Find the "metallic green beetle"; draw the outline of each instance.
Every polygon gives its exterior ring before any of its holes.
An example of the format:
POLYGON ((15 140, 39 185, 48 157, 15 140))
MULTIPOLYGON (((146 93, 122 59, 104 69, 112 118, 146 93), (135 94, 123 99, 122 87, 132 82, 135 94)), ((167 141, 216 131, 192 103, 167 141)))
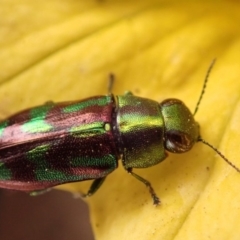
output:
MULTIPOLYGON (((111 92, 111 87, 109 87, 109 94, 105 96, 97 96, 79 101, 60 103, 50 103, 22 111, 0 123, 0 187, 29 192, 43 191, 54 186, 65 183, 94 179, 89 191, 83 196, 90 196, 100 187, 107 175, 118 167, 118 160, 122 158, 122 163, 127 172, 145 184, 149 189, 154 204, 158 205, 160 201, 150 183, 132 171, 133 168, 146 168, 158 164, 167 157, 167 151, 175 153, 183 153, 189 151, 197 141, 201 141, 212 148, 226 161, 238 171, 240 170, 230 162, 215 148, 200 137, 199 126, 192 114, 182 101, 175 99, 168 99, 161 103, 148 99, 135 96, 130 93, 120 96, 114 96, 111 92)), ((203 94, 212 64, 207 75, 201 95, 195 111, 196 112, 203 94)))

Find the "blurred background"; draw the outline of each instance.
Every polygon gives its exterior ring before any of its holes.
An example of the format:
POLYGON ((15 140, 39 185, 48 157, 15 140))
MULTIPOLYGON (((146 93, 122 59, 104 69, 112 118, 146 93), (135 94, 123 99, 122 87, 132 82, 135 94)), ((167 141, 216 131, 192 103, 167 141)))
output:
POLYGON ((0 239, 3 240, 34 240, 82 240, 80 239, 88 240, 92 240, 94 239, 90 224, 90 222, 87 204, 80 198, 74 198, 72 194, 64 191, 53 190, 45 194, 33 197, 25 193, 4 190, 0 190, 0 239))

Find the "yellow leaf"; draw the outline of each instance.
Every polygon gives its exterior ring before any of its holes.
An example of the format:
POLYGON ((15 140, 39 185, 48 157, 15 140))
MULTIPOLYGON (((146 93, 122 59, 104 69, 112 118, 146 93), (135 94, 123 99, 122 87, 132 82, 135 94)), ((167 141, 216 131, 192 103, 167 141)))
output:
MULTIPOLYGON (((204 78, 212 59, 217 58, 217 62, 213 69, 200 107, 195 118, 200 123, 202 137, 215 146, 235 165, 240 166, 239 154, 240 130, 240 104, 239 100, 240 86, 240 70, 239 12, 240 6, 238 2, 230 1, 165 1, 155 0, 145 1, 141 0, 115 1, 57 1, 0 0, 0 60, 1 64, 0 81, 0 119, 5 118, 19 110, 41 104, 51 100, 56 101, 74 100, 106 93, 109 73, 115 73, 114 94, 121 94, 128 89, 136 95, 153 99, 160 102, 167 98, 180 98, 193 112, 201 91, 204 78)), ((162 239, 238 239, 239 235, 240 197, 239 191, 240 175, 209 148, 198 142, 190 152, 181 155, 171 154, 163 163, 150 168, 133 170, 138 174, 149 180, 161 199, 161 205, 155 208, 148 192, 143 184, 126 173, 121 166, 107 178, 100 190, 92 197, 86 200, 90 205, 93 227, 97 239, 141 239, 145 240, 162 239)), ((85 182, 65 185, 61 188, 76 192, 86 192, 90 183, 85 182)))

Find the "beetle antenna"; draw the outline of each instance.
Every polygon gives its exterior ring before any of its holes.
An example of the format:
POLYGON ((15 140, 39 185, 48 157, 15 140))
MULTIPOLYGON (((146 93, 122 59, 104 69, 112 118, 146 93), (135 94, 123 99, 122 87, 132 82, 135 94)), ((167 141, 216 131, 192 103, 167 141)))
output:
POLYGON ((198 142, 202 142, 204 144, 208 146, 216 152, 223 160, 231 166, 238 172, 240 173, 240 169, 225 157, 219 150, 209 143, 205 141, 205 140, 200 137, 198 138, 198 142))
POLYGON ((108 95, 111 95, 112 93, 113 86, 115 78, 115 75, 112 73, 109 74, 108 90, 108 95))
MULTIPOLYGON (((229 160, 215 147, 208 142, 203 139, 199 136, 197 141, 200 142, 201 142, 209 147, 213 150, 228 164, 232 167, 238 172, 240 173, 240 168, 235 165, 229 160)), ((214 65, 216 61, 214 58, 208 69, 204 82, 200 96, 198 101, 193 115, 195 115, 197 113, 200 103, 205 92, 205 91, 209 76, 214 65)))
POLYGON ((205 92, 206 87, 208 80, 209 76, 214 65, 216 61, 216 59, 213 59, 213 60, 210 65, 208 69, 207 74, 206 74, 204 82, 200 96, 196 106, 195 109, 193 116, 195 116, 196 112, 197 113, 200 103, 205 92))

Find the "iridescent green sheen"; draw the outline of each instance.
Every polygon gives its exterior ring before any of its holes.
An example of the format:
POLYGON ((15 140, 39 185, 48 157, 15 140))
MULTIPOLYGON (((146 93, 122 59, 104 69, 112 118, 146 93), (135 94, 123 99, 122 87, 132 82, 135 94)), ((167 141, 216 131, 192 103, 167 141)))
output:
POLYGON ((40 119, 33 119, 25 123, 21 126, 22 131, 30 133, 41 133, 48 132, 54 129, 54 127, 49 124, 44 121, 46 120, 40 119))
POLYGON ((0 137, 1 137, 4 131, 4 130, 8 125, 8 120, 1 122, 0 125, 0 137))
POLYGON ((64 113, 71 113, 76 112, 88 107, 95 106, 102 106, 106 105, 111 102, 111 97, 109 96, 105 96, 107 97, 101 98, 89 99, 83 102, 77 103, 72 104, 63 108, 62 111, 64 113))
POLYGON ((117 166, 117 162, 114 156, 110 154, 108 154, 100 158, 94 157, 80 157, 74 158, 70 160, 70 165, 73 167, 96 167, 100 166, 103 167, 107 167, 111 166, 114 170, 117 166))
POLYGON ((55 177, 55 176, 53 175, 58 173, 55 171, 48 171, 49 165, 49 164, 45 158, 46 153, 50 146, 49 144, 44 144, 42 145, 37 147, 27 152, 26 155, 27 159, 31 162, 35 164, 35 168, 34 173, 37 181, 49 180, 55 177))
POLYGON ((36 177, 36 180, 40 182, 41 181, 57 181, 65 179, 68 179, 66 173, 63 171, 55 169, 49 163, 46 159, 46 154, 50 147, 50 145, 49 144, 45 144, 41 146, 39 146, 27 152, 26 156, 29 161, 34 163, 36 164, 35 167, 34 173, 36 177))
POLYGON ((76 137, 78 137, 78 136, 82 138, 87 137, 100 135, 105 133, 106 131, 105 127, 105 123, 103 122, 92 122, 94 123, 84 124, 80 124, 82 125, 72 127, 69 131, 69 133, 76 137))
POLYGON ((49 104, 51 103, 47 104, 37 107, 31 109, 29 113, 30 114, 30 118, 35 119, 45 119, 47 114, 48 114, 48 113, 54 106, 54 104, 49 104))
POLYGON ((185 132, 191 136, 192 136, 192 140, 194 143, 197 139, 199 135, 198 129, 198 125, 194 119, 193 116, 186 106, 182 102, 182 104, 177 103, 179 104, 165 105, 162 108, 162 112, 164 119, 168 119, 165 121, 165 125, 166 131, 174 129, 176 131, 180 131, 185 132))
MULTIPOLYGON (((89 173, 89 169, 93 168, 98 169, 100 166, 100 172, 102 168, 107 170, 105 171, 110 172, 117 168, 117 163, 116 159, 113 155, 109 154, 99 158, 89 157, 84 156, 80 157, 73 158, 69 160, 69 167, 73 169, 77 169, 77 168, 81 167, 81 169, 86 169, 86 174, 78 174, 68 173, 63 169, 59 169, 61 170, 55 169, 53 165, 52 167, 46 159, 46 154, 50 147, 48 143, 33 149, 27 152, 26 155, 28 160, 36 164, 36 168, 34 171, 37 181, 76 181, 80 181, 90 177, 89 173)), ((6 170, 3 179, 7 179, 8 173, 12 173, 7 169, 6 170)), ((11 175, 9 175, 8 179, 11 179, 11 175)), ((2 166, 1 169, 2 171, 2 166)))
POLYGON ((12 176, 12 173, 10 169, 6 168, 4 163, 0 163, 1 174, 0 175, 0 180, 11 180, 12 176))
POLYGON ((47 161, 44 161, 45 156, 47 151, 49 150, 50 146, 49 144, 45 144, 38 146, 31 150, 26 153, 27 159, 37 164, 37 166, 42 166, 46 167, 47 165, 47 161), (42 164, 39 164, 40 163, 42 164))
POLYGON ((117 99, 119 106, 117 117, 117 123, 119 130, 120 138, 122 143, 123 153, 123 163, 126 168, 143 168, 155 165, 165 159, 166 155, 163 145, 164 138, 163 137, 164 132, 163 129, 163 118, 158 103, 152 100, 142 98, 138 97, 128 94, 122 96, 118 96, 117 99))
MULTIPOLYGON (((38 169, 38 167, 35 171, 36 177, 38 181, 57 181, 61 180, 62 181, 66 180, 70 180, 70 179, 64 172, 60 170, 60 171, 53 169, 46 168, 43 172, 42 169, 38 169)), ((76 178, 75 180, 77 180, 76 178)))
POLYGON ((48 132, 52 130, 53 128, 54 127, 47 123, 46 123, 45 119, 48 113, 54 106, 53 104, 47 104, 42 106, 34 108, 30 110, 30 117, 29 121, 28 121, 21 126, 22 131, 29 133, 39 133, 48 132))
POLYGON ((161 103, 162 114, 164 119, 165 129, 165 146, 167 150, 173 152, 178 153, 185 152, 190 150, 197 140, 199 136, 199 127, 198 123, 194 120, 193 116, 190 111, 182 101, 175 99, 169 99, 161 103))

